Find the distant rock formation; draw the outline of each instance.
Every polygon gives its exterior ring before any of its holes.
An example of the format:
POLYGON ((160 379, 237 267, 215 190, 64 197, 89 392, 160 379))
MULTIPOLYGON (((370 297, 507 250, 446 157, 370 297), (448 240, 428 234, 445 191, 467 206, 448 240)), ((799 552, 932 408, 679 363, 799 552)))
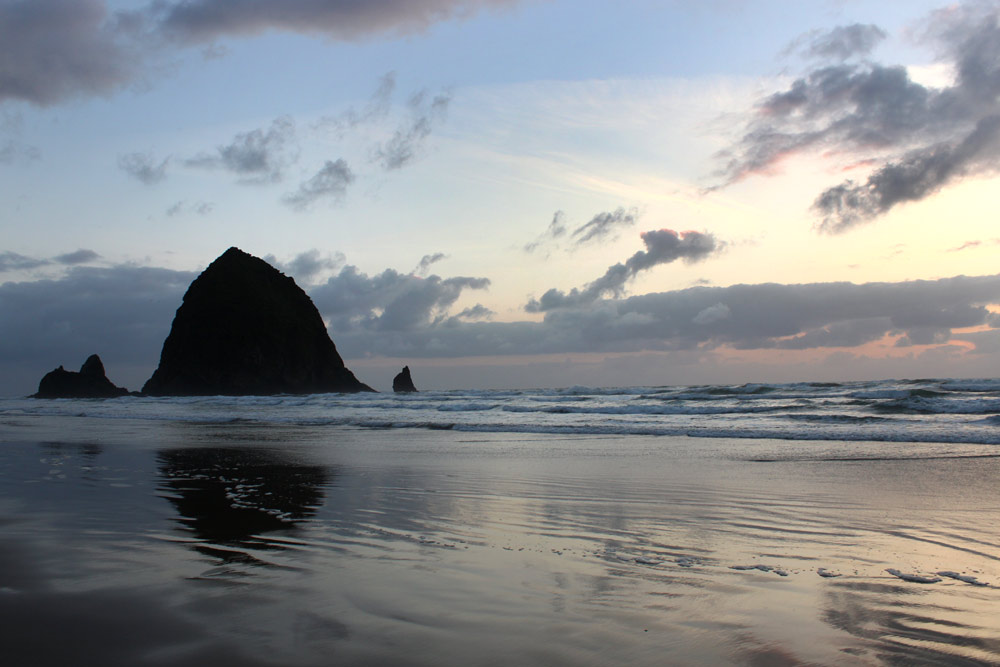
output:
POLYGON ((31 397, 35 398, 108 398, 121 396, 129 394, 127 389, 114 385, 107 377, 102 361, 97 354, 93 354, 84 362, 79 372, 67 371, 61 366, 45 375, 40 381, 38 392, 31 397))
POLYGON ((296 283, 263 260, 231 247, 211 264, 190 285, 176 314, 170 332, 163 345, 159 366, 143 387, 142 393, 157 396, 196 395, 256 395, 375 391, 359 381, 345 366, 313 302, 296 283))
POLYGON ((401 372, 396 375, 393 380, 393 391, 397 393, 412 393, 418 391, 414 385, 411 376, 410 371, 408 366, 404 366, 401 372))

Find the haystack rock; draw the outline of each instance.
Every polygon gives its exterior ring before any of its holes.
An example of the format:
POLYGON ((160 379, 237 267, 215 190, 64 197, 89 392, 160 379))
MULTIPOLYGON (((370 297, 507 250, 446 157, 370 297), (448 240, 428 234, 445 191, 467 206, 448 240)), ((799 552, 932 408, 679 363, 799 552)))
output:
POLYGON ((45 375, 40 382, 38 392, 31 397, 35 398, 108 398, 121 396, 129 394, 127 389, 114 385, 107 377, 102 361, 97 354, 93 354, 84 362, 79 372, 67 371, 61 366, 45 375))
POLYGON ((408 366, 404 366, 401 372, 396 375, 393 380, 393 391, 397 393, 410 393, 419 391, 414 386, 408 366))
POLYGON ((176 314, 170 332, 163 345, 159 366, 143 387, 142 393, 157 396, 206 395, 259 395, 375 391, 359 381, 345 366, 313 302, 293 280, 262 260, 232 247, 213 262, 190 285, 176 314))

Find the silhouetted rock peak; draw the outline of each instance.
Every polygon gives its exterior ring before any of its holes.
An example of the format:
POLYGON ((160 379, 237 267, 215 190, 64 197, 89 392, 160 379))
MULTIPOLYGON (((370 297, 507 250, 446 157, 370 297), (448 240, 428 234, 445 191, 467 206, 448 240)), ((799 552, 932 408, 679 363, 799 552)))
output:
POLYGON ((31 397, 38 398, 106 398, 122 396, 129 393, 127 389, 114 385, 106 376, 103 364, 98 355, 92 354, 84 363, 79 372, 66 371, 61 365, 48 373, 40 380, 38 392, 31 397))
POLYGON ((410 371, 408 366, 404 366, 401 372, 396 375, 393 380, 393 391, 397 393, 410 393, 418 391, 414 385, 411 376, 410 371))
POLYGON ((100 358, 97 354, 92 354, 84 363, 81 367, 80 374, 93 377, 106 377, 106 374, 104 366, 100 358))
POLYGON ((158 368, 143 387, 143 393, 154 395, 265 395, 283 393, 313 393, 373 391, 346 368, 313 302, 295 282, 263 260, 231 247, 207 267, 190 285, 176 314, 169 334, 164 343, 158 368))

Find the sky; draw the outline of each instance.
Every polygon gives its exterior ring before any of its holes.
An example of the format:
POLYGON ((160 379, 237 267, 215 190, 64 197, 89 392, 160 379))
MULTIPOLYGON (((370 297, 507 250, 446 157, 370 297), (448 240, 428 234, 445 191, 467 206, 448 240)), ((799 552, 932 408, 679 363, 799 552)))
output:
POLYGON ((44 373, 60 365, 76 370, 90 354, 99 353, 113 382, 137 390, 153 372, 176 308, 192 279, 231 245, 264 259, 295 279, 313 299, 349 369, 375 389, 388 390, 394 373, 409 364, 418 389, 507 388, 817 381, 1000 375, 1000 206, 1000 2, 793 1, 395 0, 0 0, 0 396, 29 395, 44 373))

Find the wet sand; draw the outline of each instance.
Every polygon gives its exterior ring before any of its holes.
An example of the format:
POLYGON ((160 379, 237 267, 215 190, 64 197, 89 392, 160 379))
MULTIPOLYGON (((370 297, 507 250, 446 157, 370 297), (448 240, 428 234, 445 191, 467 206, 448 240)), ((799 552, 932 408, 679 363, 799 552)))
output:
POLYGON ((0 633, 6 665, 399 665, 927 664, 1000 664, 1000 461, 990 447, 635 437, 583 437, 162 422, 24 417, 0 424, 0 633))

